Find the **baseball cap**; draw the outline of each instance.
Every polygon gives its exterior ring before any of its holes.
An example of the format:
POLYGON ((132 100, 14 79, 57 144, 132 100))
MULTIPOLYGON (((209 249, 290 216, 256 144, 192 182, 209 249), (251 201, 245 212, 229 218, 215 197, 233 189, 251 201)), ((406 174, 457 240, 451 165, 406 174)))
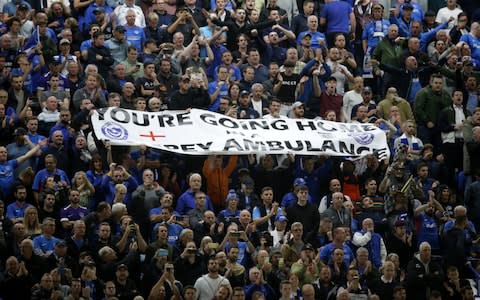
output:
POLYGON ((189 81, 190 81, 190 77, 187 75, 182 75, 180 78, 180 79, 182 82, 189 81))
POLYGON ((473 62, 469 60, 467 60, 463 62, 463 66, 473 66, 473 62))
POLYGON ((252 187, 254 186, 254 182, 252 178, 248 177, 250 178, 246 178, 243 183, 244 184, 248 187, 252 187))
POLYGON ((13 133, 13 136, 22 136, 27 134, 27 133, 26 129, 25 129, 21 127, 17 128, 16 128, 13 133))
POLYGON ((126 33, 124 32, 126 31, 124 27, 125 26, 118 25, 120 26, 117 26, 115 27, 114 32, 126 33))
POLYGON ((29 8, 27 4, 23 3, 19 4, 19 5, 17 9, 20 10, 18 9, 25 10, 29 10, 29 8))
POLYGON ((436 13, 434 11, 430 10, 427 11, 427 13, 426 11, 424 16, 426 17, 430 16, 430 17, 434 16, 432 17, 436 16, 436 13))
POLYGON ((124 269, 124 270, 128 270, 128 266, 127 265, 122 263, 123 264, 121 264, 117 266, 117 270, 124 269))
POLYGON ((302 38, 308 37, 312 38, 312 35, 310 33, 306 33, 302 38))
POLYGON ((367 86, 365 86, 362 91, 362 93, 370 93, 371 95, 372 91, 371 87, 367 86))
POLYGON ((11 76, 14 77, 23 76, 24 73, 23 73, 22 69, 18 68, 13 68, 11 71, 11 76))
POLYGON ((242 168, 238 170, 238 174, 239 176, 242 175, 249 175, 250 173, 249 169, 247 168, 242 168))
POLYGON ((287 222, 288 220, 286 216, 282 214, 280 214, 276 216, 275 221, 283 222, 287 222))
POLYGON ((292 104, 292 109, 294 109, 301 106, 305 106, 304 105, 302 102, 298 101, 296 101, 296 102, 292 104))
POLYGON ((226 200, 227 201, 234 200, 238 200, 238 196, 236 192, 234 192, 236 191, 232 189, 230 190, 229 191, 227 195, 226 200))
POLYGON ((248 91, 244 90, 243 89, 240 93, 240 96, 250 95, 250 93, 248 91))
POLYGON ((56 55, 57 56, 54 56, 51 62, 57 64, 61 64, 61 60, 60 56, 56 55))
POLYGON ((55 245, 55 246, 62 247, 66 247, 67 245, 65 240, 59 240, 55 245))
POLYGON ((314 251, 314 250, 313 246, 309 243, 307 243, 302 247, 302 251, 307 250, 309 250, 314 251))
POLYGON ((70 41, 69 40, 64 38, 65 39, 61 39, 59 44, 61 45, 64 44, 70 44, 70 41))
POLYGON ((404 3, 402 9, 403 10, 413 10, 414 8, 412 4, 408 3, 404 3))
POLYGON ((295 186, 302 185, 306 185, 306 183, 305 179, 298 177, 300 178, 296 178, 294 181, 293 185, 295 186))

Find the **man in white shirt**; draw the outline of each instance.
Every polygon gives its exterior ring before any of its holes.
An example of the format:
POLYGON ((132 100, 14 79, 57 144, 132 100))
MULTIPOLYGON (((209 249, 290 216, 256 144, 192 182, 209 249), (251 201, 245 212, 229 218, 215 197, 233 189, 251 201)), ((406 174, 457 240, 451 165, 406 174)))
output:
POLYGON ((457 19, 458 15, 463 10, 461 8, 457 6, 457 0, 448 0, 447 2, 447 6, 442 8, 438 10, 436 18, 436 22, 441 24, 447 22, 452 17, 454 18, 454 22, 450 22, 449 25, 449 29, 453 27, 457 23, 457 19))
POLYGON ((364 85, 364 81, 362 77, 358 76, 354 78, 353 83, 353 89, 345 93, 343 97, 343 105, 342 110, 344 114, 345 122, 350 122, 351 120, 352 109, 354 106, 363 102, 363 98, 361 93, 363 89, 364 85))
POLYGON ((264 117, 261 118, 268 119, 287 119, 288 117, 281 115, 280 114, 281 103, 279 99, 275 98, 273 98, 270 100, 269 109, 270 113, 262 116, 264 117))
POLYGON ((134 0, 125 0, 125 4, 117 6, 115 9, 113 13, 117 19, 117 25, 125 26, 127 22, 126 20, 127 12, 132 9, 135 13, 136 18, 135 19, 135 25, 139 27, 144 28, 146 25, 144 13, 140 7, 134 4, 134 0))
POLYGON ((350 71, 343 65, 339 62, 340 58, 340 52, 338 48, 333 47, 329 51, 329 56, 327 60, 327 65, 330 67, 332 74, 330 75, 336 79, 336 90, 339 95, 344 95, 345 91, 344 87, 346 82, 350 82, 354 80, 354 78, 350 71))
POLYGON ((208 273, 197 279, 194 286, 196 290, 196 299, 201 300, 209 300, 214 299, 217 291, 220 287, 224 285, 228 286, 230 293, 232 292, 229 280, 223 276, 218 274, 218 263, 216 259, 212 257, 208 261, 208 273))

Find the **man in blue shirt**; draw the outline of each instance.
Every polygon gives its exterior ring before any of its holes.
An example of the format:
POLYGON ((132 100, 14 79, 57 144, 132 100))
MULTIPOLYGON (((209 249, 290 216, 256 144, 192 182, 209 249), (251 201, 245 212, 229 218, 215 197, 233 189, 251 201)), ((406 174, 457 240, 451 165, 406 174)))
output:
POLYGON ((220 104, 220 98, 225 97, 223 96, 228 96, 229 84, 229 75, 227 67, 220 65, 217 70, 217 81, 210 82, 208 86, 208 92, 210 96, 211 103, 208 109, 210 111, 217 111, 220 104))
MULTIPOLYGON (((19 127, 14 131, 13 135, 15 140, 11 143, 6 146, 7 151, 9 160, 18 158, 27 153, 34 145, 33 143, 27 143, 25 137, 27 133, 24 128, 19 127)), ((22 163, 18 165, 14 172, 14 176, 15 178, 24 170, 29 167, 36 167, 32 164, 33 160, 27 160, 22 163)))
POLYGON ((440 254, 441 249, 440 245, 439 228, 439 221, 440 221, 437 217, 437 211, 439 215, 443 215, 444 210, 440 203, 435 199, 434 192, 430 191, 431 196, 429 201, 425 204, 418 206, 415 210, 415 215, 417 226, 417 246, 424 242, 428 242, 431 246, 433 254, 440 254))
POLYGON ((27 195, 27 191, 25 186, 22 185, 18 185, 15 189, 14 196, 16 201, 12 203, 7 206, 7 211, 6 215, 8 219, 10 219, 13 223, 22 222, 23 220, 26 208, 27 208, 33 205, 26 202, 27 195))
POLYGON ((53 236, 55 229, 55 219, 48 217, 43 220, 42 225, 42 234, 34 238, 33 241, 34 253, 40 256, 47 257, 54 251, 55 246, 60 240, 53 236))
POLYGON ((66 172, 62 170, 57 168, 57 160, 53 154, 47 154, 44 159, 45 164, 45 168, 37 172, 32 187, 33 192, 34 190, 34 195, 37 201, 39 198, 39 194, 44 187, 45 183, 49 177, 53 177, 58 176, 57 185, 70 186, 70 181, 66 172))
POLYGON ((102 180, 101 187, 103 191, 106 202, 112 204, 116 194, 116 184, 123 184, 127 187, 127 191, 124 202, 128 205, 129 201, 130 202, 133 191, 135 191, 138 186, 138 183, 135 177, 128 173, 126 169, 122 165, 111 164, 109 173, 105 175, 102 180))
POLYGON ((102 8, 106 16, 107 15, 113 13, 113 9, 105 3, 105 0, 96 0, 92 3, 91 3, 85 11, 83 28, 80 28, 80 30, 85 31, 91 26, 89 25, 96 23, 96 18, 94 12, 94 10, 98 8, 102 8))
POLYGON ((476 22, 474 22, 471 26, 471 30, 470 34, 465 34, 461 36, 460 41, 461 42, 466 43, 470 48, 472 53, 471 54, 472 59, 474 66, 478 67, 480 64, 480 23, 476 22))
POLYGON ((26 1, 18 0, 13 0, 4 4, 2 11, 5 14, 9 17, 15 16, 17 11, 18 7, 22 6, 26 6, 30 12, 32 9, 31 5, 26 1))
POLYGON ((313 15, 312 15, 307 18, 307 25, 308 29, 305 31, 299 33, 297 37, 297 44, 299 45, 303 44, 301 42, 304 37, 304 36, 309 35, 311 38, 311 45, 312 49, 325 48, 326 48, 327 45, 326 40, 324 33, 318 32, 318 20, 317 16, 313 15))
MULTIPOLYGON (((183 215, 188 215, 188 212, 196 207, 195 204, 195 193, 200 191, 202 183, 202 179, 201 175, 197 173, 192 173, 189 178, 189 189, 180 196, 177 201, 177 205, 175 210, 178 214, 183 215)), ((207 210, 214 210, 212 203, 208 195, 207 194, 206 205, 207 210)))
POLYGON ((263 272, 256 267, 252 267, 249 272, 249 279, 251 283, 244 287, 245 293, 245 299, 251 300, 254 293, 258 291, 264 295, 264 299, 271 300, 275 299, 276 295, 275 291, 265 280, 263 276, 263 272))
POLYGON ((362 46, 364 51, 366 55, 370 55, 379 42, 387 35, 388 31, 388 27, 390 26, 390 22, 382 18, 383 12, 383 7, 379 4, 374 4, 372 10, 373 20, 365 25, 362 35, 362 46))
POLYGON ((347 37, 351 36, 353 40, 355 37, 356 25, 356 21, 354 13, 351 5, 344 1, 336 0, 332 0, 326 3, 320 15, 320 25, 327 25, 326 33, 327 31, 327 42, 330 46, 334 44, 334 38, 337 33, 343 33, 347 37))
POLYGON ((392 11, 390 17, 390 21, 392 24, 396 24, 399 28, 399 36, 404 37, 410 37, 411 35, 410 29, 412 21, 413 21, 412 15, 413 7, 410 3, 406 3, 402 6, 401 11, 402 9, 402 14, 400 14, 397 18, 392 11))
POLYGON ((321 249, 320 254, 320 259, 326 264, 330 262, 332 258, 333 251, 337 248, 342 248, 344 251, 344 263, 349 266, 352 261, 353 261, 355 257, 350 247, 345 243, 346 239, 346 232, 344 227, 338 227, 333 230, 333 238, 332 242, 326 245, 321 249))
POLYGON ((170 246, 175 247, 182 231, 184 229, 177 220, 177 216, 175 215, 172 207, 162 207, 161 210, 161 217, 163 222, 156 225, 153 229, 152 234, 156 233, 160 224, 164 224, 167 228, 167 242, 170 246))
MULTIPOLYGON (((22 164, 25 161, 36 154, 40 149, 41 144, 37 144, 26 153, 18 158, 7 161, 8 153, 6 148, 2 146, 0 148, 0 191, 3 197, 6 198, 10 196, 10 192, 15 179, 14 172, 18 165, 22 164)), ((42 141, 42 145, 46 144, 46 141, 42 141)), ((28 139, 27 135, 22 136, 26 139, 28 139)))
POLYGON ((136 15, 134 11, 133 10, 129 10, 126 15, 126 18, 127 22, 124 26, 125 30, 125 37, 127 41, 130 45, 134 45, 138 52, 139 53, 143 53, 142 49, 146 39, 145 33, 143 29, 135 24, 136 15))

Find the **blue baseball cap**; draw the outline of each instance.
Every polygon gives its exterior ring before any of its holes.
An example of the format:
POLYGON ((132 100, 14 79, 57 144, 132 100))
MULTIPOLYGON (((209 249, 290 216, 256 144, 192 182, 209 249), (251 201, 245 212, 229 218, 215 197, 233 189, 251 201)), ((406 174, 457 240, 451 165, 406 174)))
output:
POLYGON ((302 185, 306 185, 306 183, 305 179, 301 178, 296 178, 294 181, 293 185, 295 186, 302 185))

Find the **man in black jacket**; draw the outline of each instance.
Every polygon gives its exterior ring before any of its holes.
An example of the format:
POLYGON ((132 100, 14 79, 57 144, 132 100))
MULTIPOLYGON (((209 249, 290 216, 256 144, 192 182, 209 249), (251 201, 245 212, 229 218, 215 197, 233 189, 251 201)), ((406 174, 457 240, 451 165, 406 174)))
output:
POLYGON ((435 290, 439 291, 442 287, 443 275, 442 267, 437 263, 432 261, 431 256, 431 245, 427 242, 422 242, 419 247, 419 253, 415 254, 414 258, 408 263, 407 270, 407 279, 406 277, 407 293, 410 299, 416 299, 421 300, 426 299, 430 299, 430 293, 435 290))
POLYGON ((95 32, 93 35, 93 41, 92 46, 88 50, 87 63, 97 65, 99 73, 104 77, 102 78, 107 78, 109 74, 110 68, 113 65, 114 61, 111 55, 109 50, 104 46, 105 40, 105 35, 101 32, 95 32))
POLYGON ((317 231, 320 221, 320 216, 318 210, 315 206, 308 202, 308 187, 305 185, 298 185, 296 188, 297 203, 286 210, 288 219, 289 221, 289 225, 295 222, 299 222, 303 224, 304 236, 308 236, 307 235, 317 231))
POLYGON ((198 108, 207 109, 211 102, 206 88, 206 84, 202 79, 196 78, 191 79, 188 75, 184 75, 180 78, 179 85, 179 90, 175 91, 172 95, 170 101, 169 109, 176 110, 181 110, 191 108, 198 108))

